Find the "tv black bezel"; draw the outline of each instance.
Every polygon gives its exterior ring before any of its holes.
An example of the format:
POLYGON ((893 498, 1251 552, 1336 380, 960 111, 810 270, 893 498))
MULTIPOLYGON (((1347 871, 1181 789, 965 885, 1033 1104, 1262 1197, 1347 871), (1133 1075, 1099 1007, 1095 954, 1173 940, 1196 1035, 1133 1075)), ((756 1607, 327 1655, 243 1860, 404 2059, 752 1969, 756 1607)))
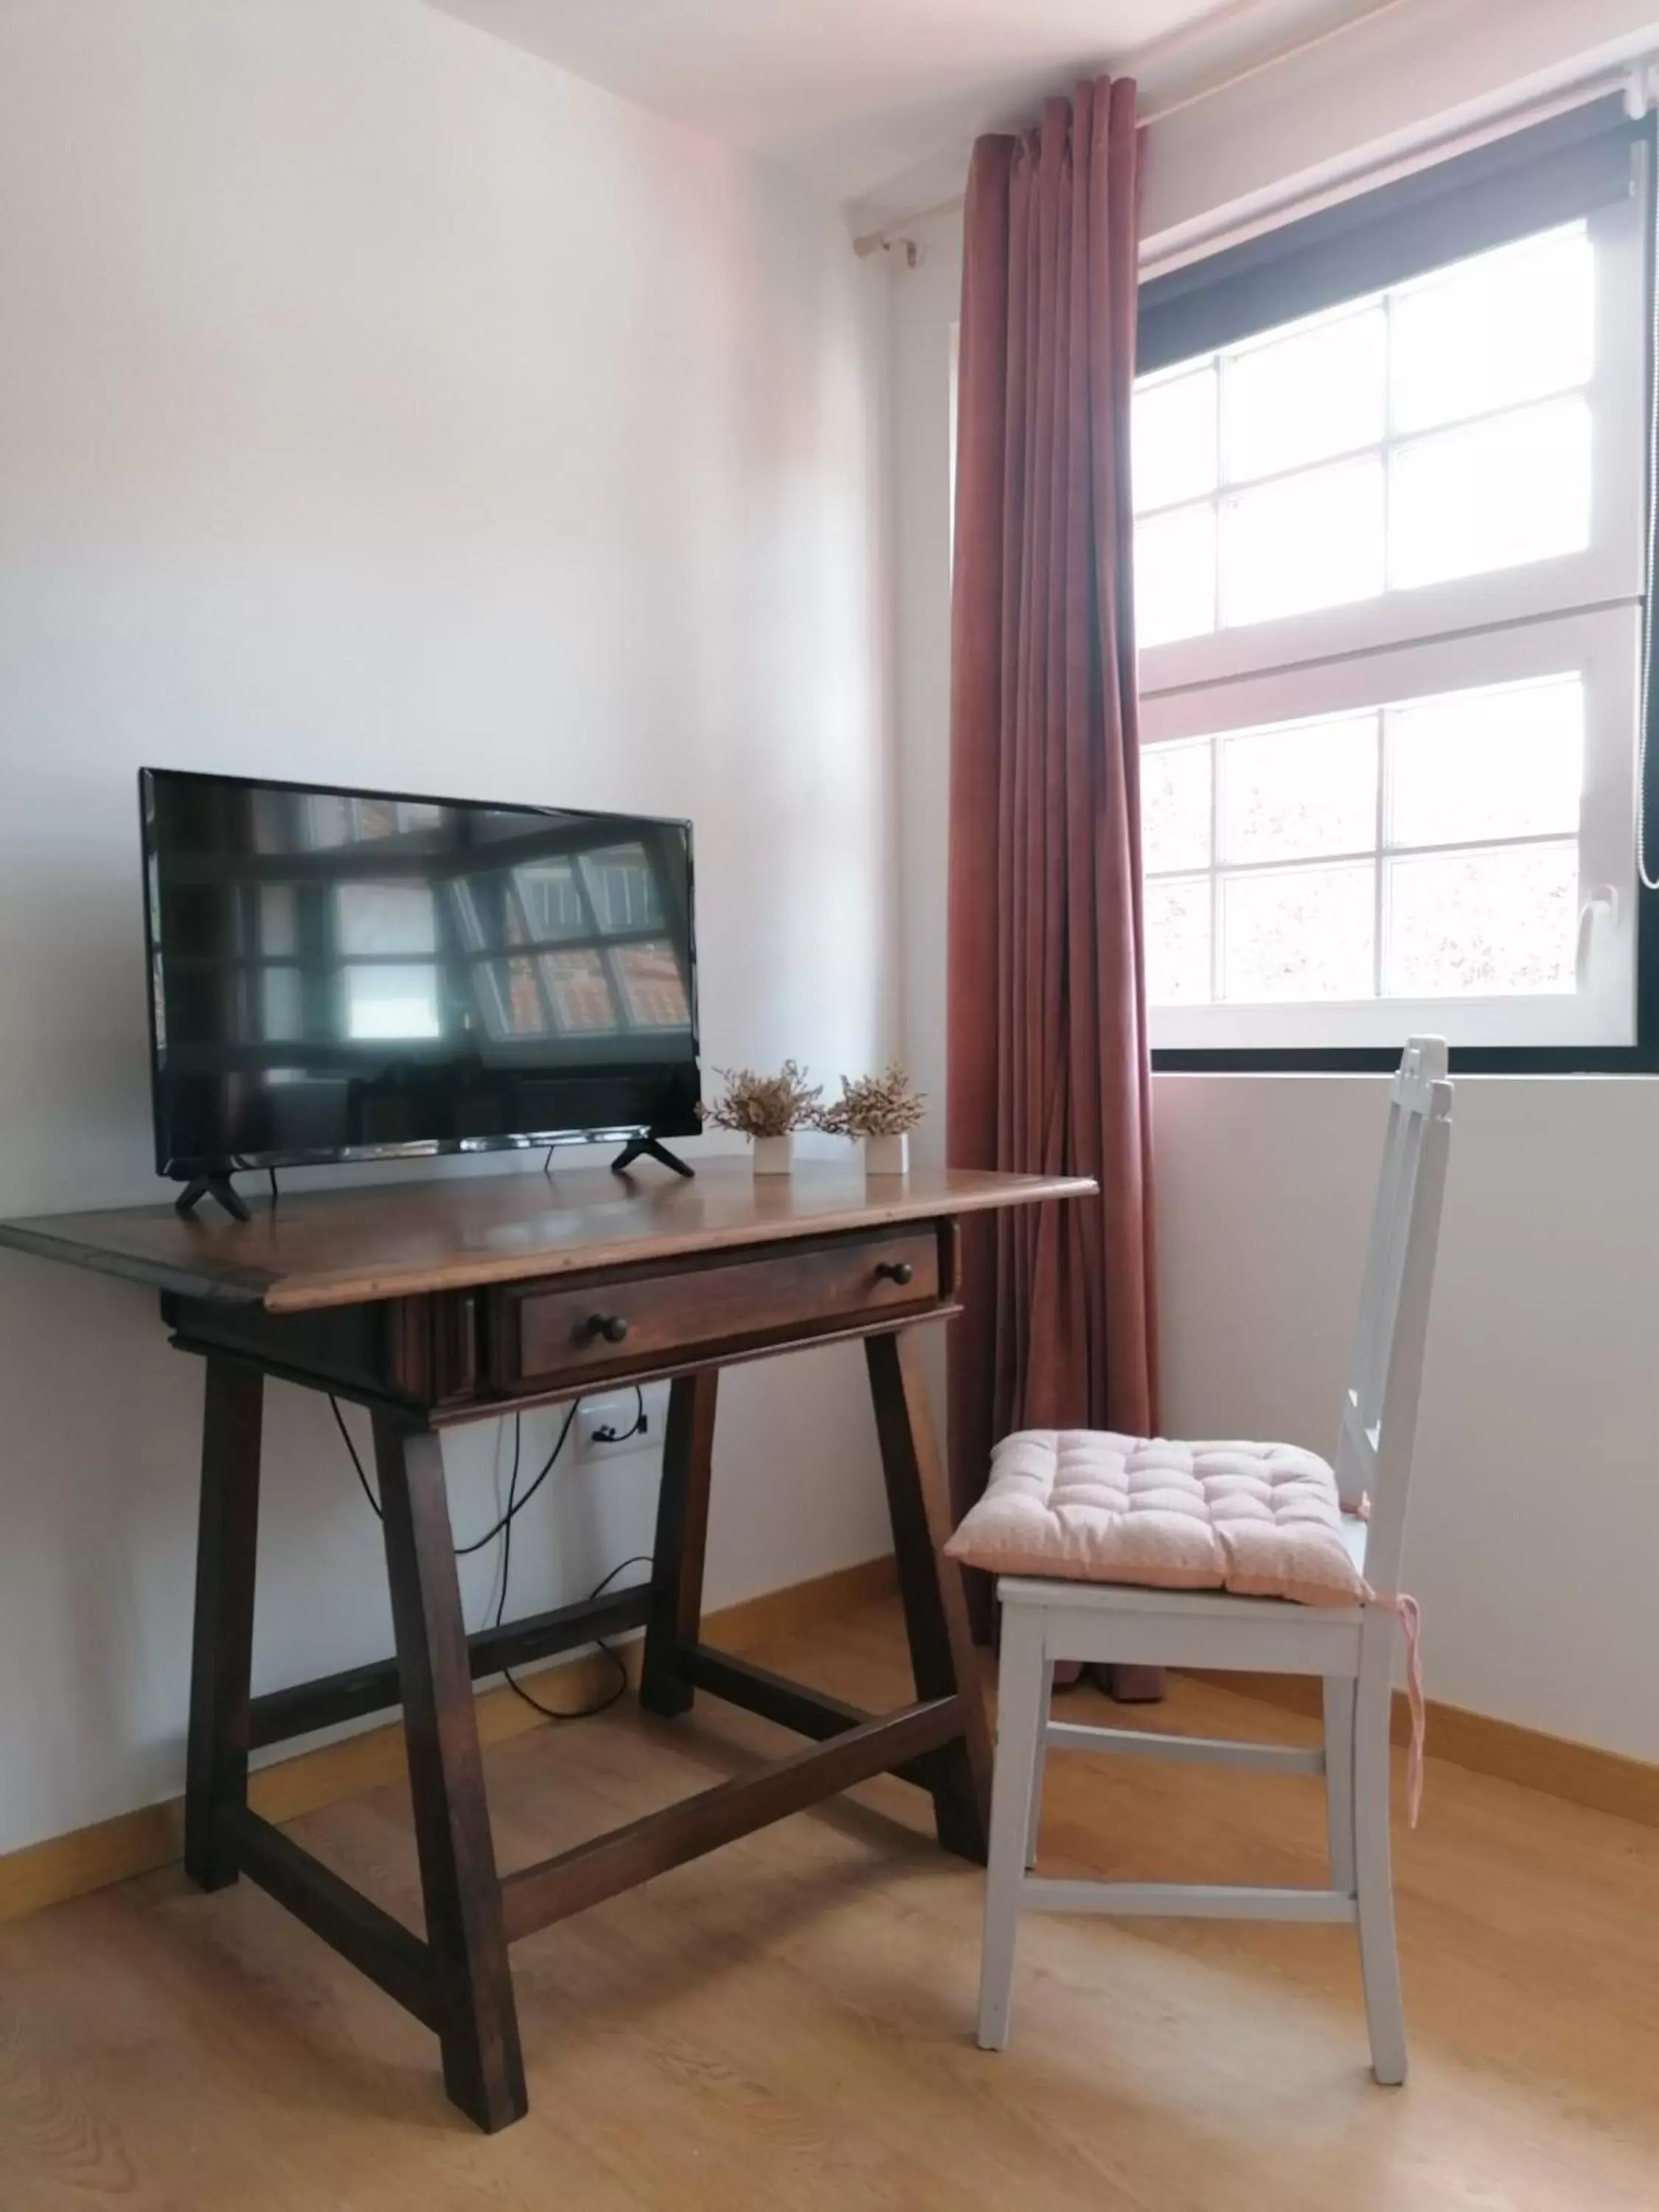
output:
POLYGON ((695 848, 692 823, 683 817, 397 791, 191 769, 145 767, 137 769, 145 944, 145 976, 154 1148, 157 1175, 179 1182, 233 1171, 394 1159, 459 1156, 588 1144, 625 1143, 636 1138, 683 1138, 700 1133, 702 1091, 696 954, 695 848), (157 775, 252 788, 611 822, 639 823, 683 832, 685 839, 690 1056, 696 1087, 696 1105, 684 1115, 660 1120, 510 1133, 484 1138, 438 1139, 326 1148, 276 1150, 213 1156, 170 1154, 164 1147, 163 1074, 156 1020, 159 992, 164 988, 163 956, 155 908, 149 780, 157 775))

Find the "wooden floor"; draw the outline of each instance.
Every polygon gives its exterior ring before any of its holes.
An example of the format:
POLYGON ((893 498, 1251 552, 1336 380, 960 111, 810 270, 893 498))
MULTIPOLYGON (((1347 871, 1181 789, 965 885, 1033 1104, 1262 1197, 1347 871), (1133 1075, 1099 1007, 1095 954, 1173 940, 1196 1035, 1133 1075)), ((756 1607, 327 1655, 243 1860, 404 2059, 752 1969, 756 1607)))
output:
MULTIPOLYGON (((524 2124, 486 2141, 443 2102, 431 2038, 248 1884, 210 1898, 160 1874, 0 1929, 0 2212, 637 2212, 637 2208, 1114 2212, 1580 2212, 1659 2207, 1659 1833, 1431 1761, 1423 1828, 1398 1848, 1403 1964, 1414 2072, 1401 2092, 1370 2083, 1351 1929, 1030 1918, 1024 1923, 1011 2049, 991 2057, 972 2043, 981 1880, 925 1841, 924 1800, 890 1780, 738 1844, 514 1948, 532 2109, 524 2124)), ((1056 1870, 1287 1882, 1320 1878, 1322 1834, 1316 1784, 1054 1756, 1042 1856, 1056 1870)), ((500 1856, 510 1867, 638 1813, 791 1740, 705 1699, 690 1725, 646 1724, 631 1711, 497 1746, 488 1755, 500 1856)), ((392 1788, 307 1817, 296 1833, 412 1920, 414 1868, 401 1791, 392 1788)), ((898 1702, 904 1686, 896 1617, 886 1607, 759 1656, 866 1703, 898 1702)), ((1182 1683, 1155 1723, 1293 1740, 1306 1723, 1223 1692, 1182 1683)))

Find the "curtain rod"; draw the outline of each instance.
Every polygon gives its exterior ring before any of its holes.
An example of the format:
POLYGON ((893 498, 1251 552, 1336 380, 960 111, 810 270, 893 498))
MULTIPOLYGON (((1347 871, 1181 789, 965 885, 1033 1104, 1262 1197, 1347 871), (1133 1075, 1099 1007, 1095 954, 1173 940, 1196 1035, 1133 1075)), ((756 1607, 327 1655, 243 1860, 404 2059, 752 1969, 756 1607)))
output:
MULTIPOLYGON (((1285 47, 1279 48, 1224 76, 1139 117, 1140 128, 1157 125, 1297 58, 1406 4, 1406 0, 1370 0, 1370 4, 1285 47)), ((899 242, 906 228, 962 209, 965 197, 960 194, 925 208, 854 240, 853 250, 861 259, 899 242)), ((1258 0, 1243 0, 1243 4, 1224 8, 1191 27, 1191 33, 1214 28, 1218 22, 1258 3, 1258 0)), ((1185 43, 1182 33, 1177 33, 1143 51, 1139 65, 1185 43)), ((1133 74, 1133 64, 1119 74, 1133 74)))

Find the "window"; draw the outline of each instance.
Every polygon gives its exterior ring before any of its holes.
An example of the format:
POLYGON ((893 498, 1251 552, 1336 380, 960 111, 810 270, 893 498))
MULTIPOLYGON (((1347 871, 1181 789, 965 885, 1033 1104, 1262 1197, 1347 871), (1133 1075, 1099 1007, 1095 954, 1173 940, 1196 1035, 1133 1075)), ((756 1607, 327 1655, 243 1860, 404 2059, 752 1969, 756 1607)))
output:
POLYGON ((340 881, 334 890, 336 939, 343 959, 340 972, 343 1001, 343 1034, 353 1042, 434 1039, 441 1035, 436 927, 431 889, 426 883, 392 881, 340 881))
POLYGON ((657 872, 644 847, 631 844, 562 859, 522 862, 507 870, 456 878, 450 891, 459 932, 468 953, 472 987, 488 1034, 501 1042, 556 1032, 574 1036, 688 1027, 691 1015, 685 972, 667 930, 657 872))
POLYGON ((1147 981, 1152 1043, 1162 1065, 1274 1054, 1344 1065, 1343 1054, 1386 1055, 1414 1030, 1442 1030, 1470 1065, 1582 1065, 1640 1042, 1634 803, 1645 544, 1646 273, 1629 127, 1590 111, 1477 157, 1395 206, 1394 186, 1340 215, 1315 217, 1204 272, 1183 270, 1170 298, 1145 287, 1133 435, 1147 981))

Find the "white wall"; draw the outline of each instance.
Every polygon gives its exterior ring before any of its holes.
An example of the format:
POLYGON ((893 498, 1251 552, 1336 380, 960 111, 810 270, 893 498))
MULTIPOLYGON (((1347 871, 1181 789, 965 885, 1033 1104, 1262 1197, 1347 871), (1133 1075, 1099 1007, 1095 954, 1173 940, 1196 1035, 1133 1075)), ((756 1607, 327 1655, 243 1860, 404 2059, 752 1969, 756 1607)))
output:
MULTIPOLYGON (((878 680, 870 353, 884 307, 883 279, 854 262, 834 215, 705 143, 409 0, 5 0, 0 40, 0 1214, 163 1197, 150 1165, 134 771, 141 762, 686 815, 696 824, 706 1062, 716 1066, 795 1054, 829 1070, 868 1065, 890 1042, 890 770, 878 680)), ((170 1351, 145 1293, 0 1253, 0 1850, 167 1794, 181 1784, 199 1366, 170 1351)), ((732 1376, 719 1420, 711 1599, 788 1583, 886 1548, 857 1359, 829 1352, 732 1376)), ((255 1672, 262 1686, 377 1656, 391 1648, 378 1540, 319 1399, 272 1387, 255 1672)), ((649 1540, 656 1462, 650 1454, 550 1481, 514 1548, 514 1609, 558 1601, 649 1540)), ((493 1424, 446 1439, 459 1529, 487 1526, 503 1472, 493 1424)), ((486 1553, 466 1573, 470 1617, 481 1618, 495 1568, 486 1553)), ((526 1463, 538 1463, 550 1423, 526 1423, 526 1463)))
MULTIPOLYGON (((1659 1082, 1588 1079, 1461 1084, 1406 1574, 1423 1605, 1429 1690, 1445 1702, 1659 1761, 1659 1636, 1653 1589, 1659 1534, 1659 1082)), ((1279 1434, 1330 1449, 1382 1121, 1382 1085, 1363 1079, 1165 1076, 1154 1079, 1164 1422, 1175 1432, 1279 1434)), ((1393 18, 1386 50, 1334 44, 1304 72, 1279 71, 1152 132, 1146 204, 1148 230, 1213 219, 1224 193, 1253 193, 1504 85, 1630 27, 1638 10, 1607 0, 1569 11, 1523 0, 1435 0, 1434 66, 1425 59, 1425 3, 1393 18), (1416 44, 1400 41, 1406 17, 1416 17, 1416 44)), ((946 216, 915 228, 926 256, 914 272, 893 261, 890 362, 907 1050, 925 1088, 943 1091, 945 793, 948 772, 948 360, 960 289, 960 218, 946 216)))

